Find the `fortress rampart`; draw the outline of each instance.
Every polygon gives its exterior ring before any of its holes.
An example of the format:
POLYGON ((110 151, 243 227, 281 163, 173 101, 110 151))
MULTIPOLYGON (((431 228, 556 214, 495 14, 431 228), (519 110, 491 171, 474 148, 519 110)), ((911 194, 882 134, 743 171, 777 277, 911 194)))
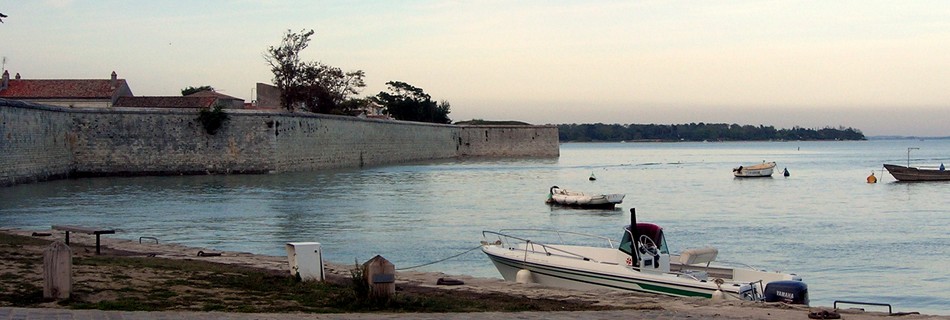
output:
POLYGON ((196 120, 198 113, 188 110, 137 108, 66 108, 0 99, 0 186, 72 177, 95 176, 290 172, 338 168, 373 166, 419 161, 464 157, 555 157, 559 155, 557 126, 472 126, 444 125, 326 115, 246 110, 228 110, 229 120, 215 135, 209 135, 196 120))

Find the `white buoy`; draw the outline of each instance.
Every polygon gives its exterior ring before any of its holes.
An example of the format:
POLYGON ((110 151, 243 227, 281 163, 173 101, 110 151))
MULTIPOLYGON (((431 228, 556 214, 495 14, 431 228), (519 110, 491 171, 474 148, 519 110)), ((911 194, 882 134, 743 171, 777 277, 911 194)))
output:
POLYGON ((711 300, 717 302, 724 300, 725 296, 723 292, 721 290, 717 289, 717 290, 713 292, 711 296, 711 300))
POLYGON ((526 269, 522 269, 517 272, 516 277, 516 283, 520 283, 523 284, 528 283, 532 283, 532 275, 530 271, 526 269))

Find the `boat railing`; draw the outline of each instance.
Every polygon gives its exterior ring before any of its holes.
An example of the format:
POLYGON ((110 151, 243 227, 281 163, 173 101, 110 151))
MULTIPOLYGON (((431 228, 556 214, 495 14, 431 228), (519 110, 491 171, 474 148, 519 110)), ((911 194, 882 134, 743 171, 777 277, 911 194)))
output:
MULTIPOLYGON (((497 244, 501 244, 508 248, 513 249, 517 248, 516 244, 523 243, 525 252, 542 252, 547 255, 551 255, 555 254, 593 262, 599 262, 598 260, 579 254, 556 247, 556 245, 547 244, 503 233, 501 231, 546 231, 550 232, 553 230, 533 229, 503 229, 498 232, 492 231, 483 231, 483 237, 488 239, 489 235, 498 236, 497 244)), ((586 234, 571 233, 571 234, 586 235, 586 234)))
MULTIPOLYGON (((751 265, 745 263, 725 260, 715 260, 709 264, 704 267, 704 269, 715 268, 727 268, 736 269, 739 267, 743 267, 747 269, 752 270, 762 271, 764 269, 757 268, 751 265)), ((678 262, 672 262, 681 265, 684 267, 695 267, 694 265, 690 265, 682 264, 678 262)))
POLYGON ((730 261, 715 261, 715 263, 710 266, 714 267, 718 266, 723 267, 744 267, 751 270, 763 271, 763 269, 757 268, 751 265, 745 263, 730 261))
POLYGON ((579 238, 588 238, 603 241, 608 248, 615 249, 614 245, 615 241, 611 238, 587 233, 581 233, 577 232, 546 229, 519 228, 517 229, 500 229, 499 232, 535 232, 541 234, 546 233, 553 234, 561 244, 567 244, 564 239, 564 235, 571 236, 575 236, 579 238))

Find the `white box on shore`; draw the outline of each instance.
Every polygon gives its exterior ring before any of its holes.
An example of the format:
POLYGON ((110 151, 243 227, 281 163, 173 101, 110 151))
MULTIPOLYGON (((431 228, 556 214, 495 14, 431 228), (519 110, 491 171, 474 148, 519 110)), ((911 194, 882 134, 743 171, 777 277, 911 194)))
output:
POLYGON ((312 280, 325 281, 321 244, 317 242, 292 242, 286 244, 286 248, 290 266, 290 271, 292 275, 299 275, 302 280, 312 280))

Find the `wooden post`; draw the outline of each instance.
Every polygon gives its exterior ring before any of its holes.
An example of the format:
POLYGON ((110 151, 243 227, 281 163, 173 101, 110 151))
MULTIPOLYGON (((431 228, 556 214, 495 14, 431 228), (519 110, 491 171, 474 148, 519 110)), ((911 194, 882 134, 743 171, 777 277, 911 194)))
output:
POLYGON ((395 293, 395 268, 393 264, 381 256, 378 255, 363 264, 363 271, 364 277, 369 286, 369 298, 376 300, 389 300, 395 293))
POLYGON ((43 259, 43 272, 44 280, 43 297, 49 299, 68 299, 71 294, 72 279, 71 275, 72 261, 72 253, 70 248, 63 241, 54 241, 48 248, 44 250, 43 259))

